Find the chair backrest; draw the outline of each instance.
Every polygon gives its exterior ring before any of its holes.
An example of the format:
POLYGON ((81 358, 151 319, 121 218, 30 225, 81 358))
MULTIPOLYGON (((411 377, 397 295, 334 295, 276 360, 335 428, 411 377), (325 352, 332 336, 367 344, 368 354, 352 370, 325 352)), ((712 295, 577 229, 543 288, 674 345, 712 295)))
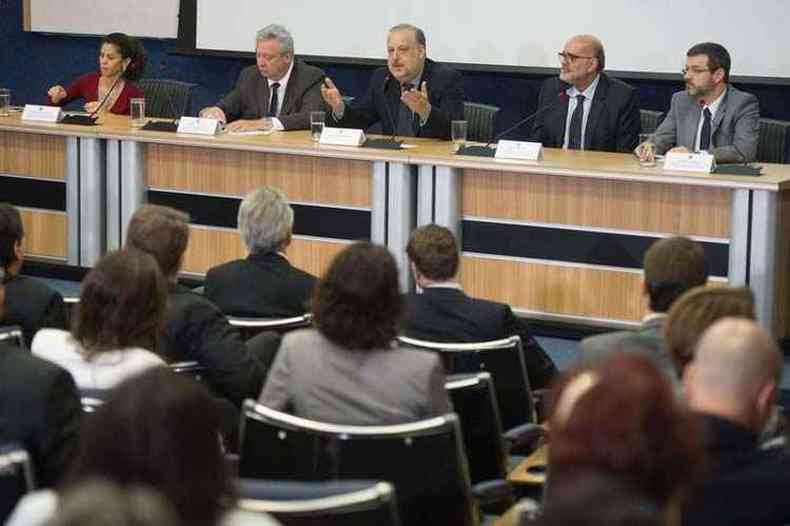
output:
POLYGON ((137 82, 139 88, 143 91, 146 101, 145 113, 147 117, 175 119, 190 114, 192 98, 192 91, 196 86, 196 84, 167 79, 159 79, 145 78, 137 82))
POLYGON ((177 374, 188 376, 198 381, 203 381, 203 375, 205 371, 205 367, 200 364, 196 361, 182 361, 180 362, 174 362, 167 364, 171 371, 177 374))
MULTIPOLYGON (((484 342, 462 343, 451 343, 435 342, 399 336, 400 343, 408 347, 439 352, 446 358, 445 363, 452 362, 474 355, 474 362, 479 370, 491 373, 502 425, 505 430, 527 423, 536 423, 535 406, 526 370, 520 336, 513 336, 503 339, 484 342)), ((451 370, 450 373, 470 371, 461 371, 451 370)))
POLYGON ((20 327, 16 325, 0 326, 0 343, 2 343, 18 347, 25 347, 23 333, 20 327))
POLYGON ((640 120, 642 133, 654 133, 655 131, 663 120, 665 112, 641 109, 640 112, 640 120))
POLYGON ((307 313, 300 316, 285 318, 256 318, 228 316, 229 323, 240 331, 243 339, 247 340, 265 331, 273 331, 282 334, 300 328, 309 327, 312 323, 312 314, 307 313))
POLYGON ((76 315, 76 311, 79 307, 80 301, 80 296, 74 296, 64 295, 63 300, 65 305, 66 321, 66 327, 71 327, 72 321, 76 315))
POLYGON ((84 414, 93 414, 103 405, 110 392, 110 389, 86 388, 82 388, 80 391, 80 398, 82 409, 84 414))
POLYGON ((457 375, 448 377, 445 386, 455 411, 460 420, 469 467, 471 481, 473 485, 480 482, 507 478, 507 452, 500 420, 493 383, 490 373, 484 372, 470 375, 457 375))
POLYGON ((239 497, 237 507, 250 512, 264 512, 274 516, 285 526, 360 526, 373 524, 377 526, 398 526, 400 522, 398 514, 394 488, 389 483, 372 481, 338 481, 316 482, 272 481, 241 479, 237 485, 239 497))
POLYGON ((780 163, 787 163, 790 158, 790 122, 772 119, 760 118, 760 125, 757 156, 757 161, 763 162, 780 163))
POLYGON ((4 523, 21 497, 26 493, 34 489, 35 485, 31 462, 28 452, 16 444, 0 444, 0 524, 4 523))
POLYGON ((473 524, 475 519, 468 472, 458 417, 452 414, 407 424, 387 426, 352 426, 321 423, 285 414, 247 400, 244 405, 241 426, 239 473, 241 477, 308 481, 312 480, 357 479, 383 480, 392 483, 397 492, 400 515, 404 525, 443 524, 465 525, 473 524))
POLYGON ((494 135, 496 114, 500 111, 499 107, 485 104, 469 102, 464 102, 464 118, 467 122, 467 138, 472 141, 487 142, 493 139, 494 135))

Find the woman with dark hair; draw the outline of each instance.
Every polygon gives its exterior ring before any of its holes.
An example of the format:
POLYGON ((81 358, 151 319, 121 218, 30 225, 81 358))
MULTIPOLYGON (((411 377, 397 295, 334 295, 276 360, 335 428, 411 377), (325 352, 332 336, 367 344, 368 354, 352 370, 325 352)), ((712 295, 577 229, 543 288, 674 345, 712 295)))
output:
POLYGON ((55 85, 48 90, 48 96, 51 104, 62 106, 77 98, 81 98, 85 101, 84 110, 89 113, 106 112, 125 115, 129 114, 130 99, 144 97, 143 93, 133 82, 141 77, 145 68, 145 50, 138 40, 121 33, 112 33, 102 38, 99 56, 99 72, 86 73, 68 86, 55 85))
POLYGON ((403 312, 403 300, 398 287, 398 276, 395 260, 386 248, 361 241, 348 247, 337 255, 314 291, 312 306, 316 328, 291 332, 285 336, 260 397, 261 403, 272 408, 322 422, 357 425, 379 425, 405 423, 435 416, 451 410, 444 386, 444 372, 437 354, 399 348, 393 344, 403 312))
MULTIPOLYGON (((125 488, 145 485, 157 491, 167 499, 177 513, 181 524, 191 526, 236 525, 250 514, 238 512, 225 513, 233 506, 233 487, 226 469, 218 436, 220 420, 214 400, 205 387, 191 379, 157 368, 123 382, 113 390, 105 403, 85 422, 77 454, 61 490, 65 492, 83 482, 99 477, 125 488)), ((56 514, 59 496, 51 490, 31 494, 20 502, 7 525, 37 526, 56 514)), ((255 514, 262 526, 274 524, 267 516, 255 514)))
POLYGON ((121 250, 107 253, 88 274, 83 282, 79 305, 74 316, 71 333, 55 329, 43 329, 38 332, 31 346, 32 353, 53 362, 69 371, 80 389, 109 389, 128 377, 152 367, 162 366, 166 363, 154 353, 165 310, 166 283, 153 257, 137 250, 121 250))

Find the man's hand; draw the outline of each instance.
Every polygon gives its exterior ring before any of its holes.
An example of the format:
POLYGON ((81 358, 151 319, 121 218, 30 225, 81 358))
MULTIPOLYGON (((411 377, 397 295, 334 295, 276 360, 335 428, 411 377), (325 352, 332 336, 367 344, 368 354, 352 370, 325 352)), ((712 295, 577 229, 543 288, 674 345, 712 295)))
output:
POLYGON ((324 100, 331 108, 333 113, 336 115, 343 113, 344 103, 341 93, 330 78, 327 76, 321 86, 321 93, 324 100))
POLYGON ((671 148, 668 153, 692 153, 689 149, 684 146, 678 146, 671 148))
MULTIPOLYGON (((251 131, 266 130, 266 118, 260 118, 262 119, 244 120, 237 120, 231 123, 226 126, 226 131, 231 132, 240 132, 251 131)), ((271 119, 268 120, 268 128, 271 128, 271 119)))
POLYGON ((429 115, 431 107, 429 100, 426 81, 423 81, 419 90, 411 90, 402 92, 401 101, 414 112, 419 114, 422 121, 426 121, 429 115))
POLYGON ((227 122, 226 116, 224 112, 220 107, 215 106, 213 107, 208 107, 203 109, 199 112, 199 116, 203 118, 209 118, 216 119, 223 123, 227 122))

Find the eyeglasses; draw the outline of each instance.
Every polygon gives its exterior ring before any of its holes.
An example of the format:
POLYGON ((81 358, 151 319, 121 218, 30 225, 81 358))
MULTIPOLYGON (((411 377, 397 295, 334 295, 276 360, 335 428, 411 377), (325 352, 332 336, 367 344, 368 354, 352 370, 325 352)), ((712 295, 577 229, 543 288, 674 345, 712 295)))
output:
POLYGON ((558 58, 561 63, 566 62, 573 63, 579 59, 590 59, 597 58, 590 56, 581 56, 566 52, 558 52, 558 58))
POLYGON ((684 67, 681 71, 683 76, 685 76, 688 74, 696 75, 701 74, 707 72, 711 72, 712 70, 708 68, 690 68, 684 67))

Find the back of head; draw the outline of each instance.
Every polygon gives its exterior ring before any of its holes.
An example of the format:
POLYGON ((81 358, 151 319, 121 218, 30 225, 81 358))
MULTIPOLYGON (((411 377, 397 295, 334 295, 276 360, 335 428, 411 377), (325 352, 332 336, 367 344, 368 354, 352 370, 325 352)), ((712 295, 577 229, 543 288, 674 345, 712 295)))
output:
POLYGON ((280 190, 270 187, 264 187, 248 193, 244 198, 239 208, 238 215, 238 228, 250 254, 263 254, 281 250, 290 242, 294 218, 294 213, 285 196, 280 190))
POLYGON ((415 229, 411 234, 406 250, 408 256, 420 274, 433 281, 446 281, 451 279, 456 275, 459 265, 459 249, 455 238, 450 230, 442 226, 431 224, 415 229))
POLYGON ((138 39, 129 36, 123 33, 110 33, 101 39, 102 44, 107 43, 114 45, 118 50, 123 59, 130 59, 129 65, 126 68, 123 75, 128 80, 135 81, 142 77, 145 70, 146 60, 146 53, 142 44, 138 39))
POLYGON ((165 313, 166 283, 154 259, 149 255, 139 251, 125 249, 106 253, 87 275, 82 284, 80 300, 73 322, 72 333, 85 349, 91 353, 134 347, 156 350, 158 338, 165 313))
POLYGON ((162 493, 172 504, 185 524, 213 524, 220 511, 219 499, 230 493, 229 480, 225 472, 218 434, 220 423, 215 403, 205 387, 191 379, 177 375, 164 368, 155 368, 124 382, 114 389, 105 404, 86 422, 68 480, 72 484, 93 477, 104 477, 120 486, 147 485, 162 493))
POLYGON ((650 309, 655 312, 666 312, 677 298, 689 289, 706 284, 708 277, 707 263, 701 245, 685 237, 669 237, 653 243, 645 254, 643 263, 645 288, 650 300, 650 309))
POLYGON ((396 335, 403 309, 403 301, 399 289, 397 268, 394 258, 385 247, 365 242, 356 242, 337 254, 315 290, 312 302, 314 322, 321 333, 336 344, 351 349, 369 349, 388 347, 396 335))
POLYGON ((751 319, 755 318, 753 293, 747 288, 711 287, 699 287, 689 291, 680 297, 670 308, 664 329, 668 349, 679 373, 693 359, 698 340, 704 331, 716 321, 725 317, 742 317, 751 319))
POLYGON ((6 203, 0 203, 0 268, 5 269, 17 260, 16 251, 16 245, 21 243, 24 237, 24 229, 19 211, 13 205, 6 203))
POLYGON ((153 256, 166 278, 174 279, 180 269, 183 255, 186 250, 189 238, 189 215, 172 208, 158 205, 142 205, 133 215, 128 225, 126 243, 127 247, 138 249, 153 256))

